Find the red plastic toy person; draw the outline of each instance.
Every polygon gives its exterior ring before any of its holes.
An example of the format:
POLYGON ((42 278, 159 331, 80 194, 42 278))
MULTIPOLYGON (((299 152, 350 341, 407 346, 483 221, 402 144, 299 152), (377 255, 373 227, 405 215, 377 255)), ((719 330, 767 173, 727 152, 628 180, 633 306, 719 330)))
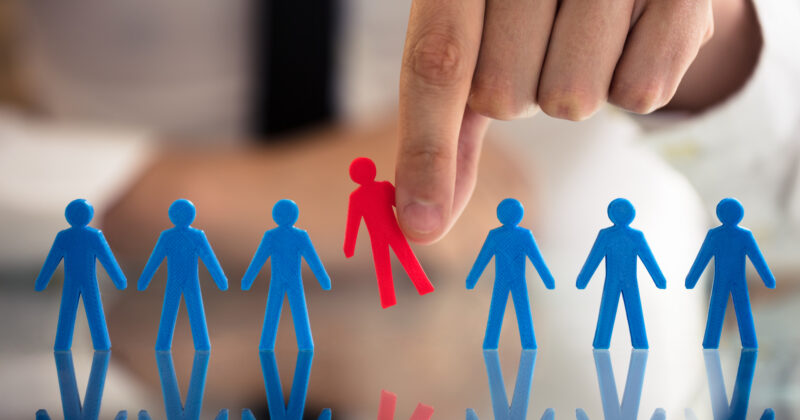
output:
POLYGON ((361 186, 350 194, 344 249, 345 256, 350 259, 354 254, 356 241, 361 219, 363 218, 370 236, 382 307, 386 308, 395 305, 396 301, 389 251, 390 245, 421 296, 434 291, 433 287, 410 247, 398 224, 394 210, 395 202, 395 188, 389 181, 375 181, 376 167, 373 161, 367 158, 361 157, 355 159, 350 166, 350 177, 361 186))

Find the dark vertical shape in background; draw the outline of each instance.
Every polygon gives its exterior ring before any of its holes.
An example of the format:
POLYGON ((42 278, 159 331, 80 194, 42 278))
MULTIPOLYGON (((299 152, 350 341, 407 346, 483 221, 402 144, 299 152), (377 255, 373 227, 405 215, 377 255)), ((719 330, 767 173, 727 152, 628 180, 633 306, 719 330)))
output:
POLYGON ((334 74, 336 55, 336 42, 339 0, 253 0, 254 71, 251 122, 252 134, 269 142, 273 137, 328 122, 334 118, 334 74))

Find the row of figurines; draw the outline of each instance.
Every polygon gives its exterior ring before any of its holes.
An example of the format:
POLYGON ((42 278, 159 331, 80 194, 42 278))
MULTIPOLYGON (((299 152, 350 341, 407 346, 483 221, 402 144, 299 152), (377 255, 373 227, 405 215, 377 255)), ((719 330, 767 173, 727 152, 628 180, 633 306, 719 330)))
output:
MULTIPOLYGON (((638 415, 648 355, 648 350, 632 350, 622 400, 619 399, 610 354, 607 350, 594 350, 594 358, 604 417, 608 419, 636 419, 638 415)), ((757 350, 742 350, 730 403, 727 396, 720 357, 718 350, 705 350, 704 357, 714 420, 745 419, 747 415, 757 358, 757 350)), ((71 352, 55 352, 55 359, 65 419, 97 420, 99 415, 106 373, 109 363, 110 351, 95 351, 83 404, 80 400, 71 352)), ((299 351, 289 397, 285 399, 277 363, 274 352, 260 352, 260 357, 270 419, 303 420, 314 351, 299 351)), ((497 351, 487 349, 484 353, 494 419, 522 420, 527 418, 537 351, 523 350, 520 357, 515 384, 510 405, 497 351)), ((181 398, 171 352, 155 352, 167 418, 200 420, 210 352, 196 352, 185 402, 181 398)), ((377 420, 393 420, 397 396, 383 389, 378 410, 377 420)), ((411 417, 412 420, 430 420, 434 411, 432 407, 419 403, 411 417)), ((667 414, 663 408, 657 408, 650 418, 664 420, 667 414)), ((761 416, 761 420, 775 420, 774 409, 767 408, 761 416)), ((555 411, 551 407, 542 414, 541 420, 555 420, 555 411)), ((36 412, 36 420, 50 420, 47 410, 41 409, 36 412)), ((589 416, 583 408, 575 410, 577 420, 588 420, 589 416)), ((242 409, 242 420, 256 419, 251 409, 242 409)), ((466 411, 466 420, 478 420, 477 412, 469 407, 466 411)), ((318 420, 331 420, 332 409, 323 409, 318 420)), ((227 420, 229 410, 223 409, 216 416, 216 420, 227 420)), ((150 414, 143 409, 138 415, 139 420, 151 419, 150 414)), ((127 411, 120 411, 115 420, 127 419, 127 411)), ((686 409, 687 418, 697 418, 692 409, 686 409)))
MULTIPOLYGON (((55 350, 70 349, 79 297, 83 297, 94 348, 98 350, 109 350, 110 343, 96 278, 95 260, 99 260, 119 289, 126 288, 126 279, 101 232, 88 226, 94 211, 86 200, 78 199, 68 204, 64 215, 71 226, 58 234, 35 284, 36 291, 44 290, 62 258, 64 262, 64 285, 55 343, 55 350)), ((606 277, 593 346, 600 349, 608 349, 620 295, 625 305, 633 348, 649 348, 636 276, 638 260, 642 261, 658 288, 666 289, 666 281, 641 231, 630 228, 636 212, 629 200, 618 198, 609 203, 608 214, 613 226, 601 230, 577 279, 577 288, 584 289, 602 260, 606 260, 606 277)), ((162 232, 138 282, 138 290, 145 290, 164 259, 169 259, 167 287, 155 350, 170 350, 181 297, 185 298, 196 350, 210 350, 210 345, 198 278, 198 264, 203 261, 220 290, 227 290, 228 281, 203 231, 190 227, 195 217, 195 207, 189 200, 180 199, 171 204, 168 214, 175 227, 162 232)), ((768 288, 775 288, 775 280, 750 231, 739 226, 744 213, 742 205, 733 198, 725 198, 717 205, 717 214, 722 225, 710 230, 686 279, 686 288, 693 288, 710 260, 714 258, 714 279, 703 348, 718 348, 728 296, 732 296, 743 348, 757 348, 757 342, 745 276, 745 262, 748 257, 768 288)), ((279 318, 284 298, 287 294, 300 349, 312 349, 313 345, 301 275, 301 260, 305 259, 324 290, 331 289, 331 281, 306 231, 294 227, 299 211, 294 201, 283 199, 274 204, 272 215, 278 226, 266 232, 242 280, 241 288, 247 291, 269 258, 272 276, 259 350, 274 350, 279 318)), ((496 277, 483 348, 496 350, 509 293, 514 301, 523 349, 535 349, 536 345, 523 261, 530 259, 548 289, 554 289, 555 283, 530 230, 519 226, 525 212, 520 202, 509 198, 498 204, 497 216, 502 225, 489 233, 467 278, 466 287, 472 290, 491 259, 495 259, 496 277)), ((398 224, 394 209, 394 187, 389 181, 375 181, 375 164, 367 158, 358 158, 350 165, 351 178, 360 185, 350 196, 344 247, 346 258, 354 254, 357 234, 363 218, 369 232, 382 307, 396 304, 389 249, 394 251, 421 296, 435 290, 411 249, 398 224)))

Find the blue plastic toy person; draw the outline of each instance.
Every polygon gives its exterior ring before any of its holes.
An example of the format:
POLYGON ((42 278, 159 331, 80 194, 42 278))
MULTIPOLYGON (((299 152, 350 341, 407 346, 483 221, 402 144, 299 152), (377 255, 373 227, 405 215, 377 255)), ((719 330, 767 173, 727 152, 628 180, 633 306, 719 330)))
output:
POLYGON ((117 288, 121 290, 126 288, 126 280, 101 231, 88 226, 93 216, 93 208, 86 200, 78 199, 69 203, 64 214, 71 227, 58 233, 35 283, 35 291, 41 291, 45 289, 61 260, 64 259, 64 281, 54 349, 58 351, 69 350, 71 347, 79 299, 82 295, 93 344, 95 350, 109 350, 111 345, 103 310, 96 274, 96 260, 100 261, 117 288))
POLYGON ((686 279, 686 288, 693 288, 712 257, 714 258, 714 280, 712 288, 707 324, 703 344, 705 349, 715 349, 719 347, 721 332, 729 294, 732 298, 737 319, 742 346, 746 348, 758 348, 754 323, 746 281, 745 271, 746 259, 749 258, 768 289, 776 288, 776 281, 765 260, 751 232, 737 225, 745 215, 742 205, 735 199, 727 198, 720 201, 715 211, 722 225, 709 231, 694 262, 686 279))
POLYGON ((178 199, 169 207, 169 217, 175 227, 162 232, 138 282, 138 290, 142 291, 146 289, 159 266, 164 259, 168 259, 168 276, 161 319, 155 348, 159 351, 170 350, 181 297, 183 295, 187 307, 195 349, 202 351, 211 349, 203 306, 198 273, 198 259, 203 261, 220 290, 228 290, 228 281, 203 231, 190 227, 196 215, 195 207, 189 200, 178 199))
POLYGON ((289 304, 292 314, 299 350, 310 350, 314 348, 302 280, 301 263, 304 258, 324 290, 331 290, 331 281, 318 256, 306 231, 294 227, 299 213, 297 205, 291 200, 284 199, 278 201, 273 208, 272 215, 278 227, 265 232, 264 236, 242 281, 242 290, 249 290, 255 278, 267 260, 271 257, 271 277, 264 322, 259 348, 262 352, 274 349, 284 295, 288 295, 289 304))
POLYGON ((593 345, 595 349, 608 349, 621 293, 625 306, 633 349, 647 349, 648 345, 637 278, 637 261, 640 257, 658 289, 666 289, 666 281, 641 231, 629 227, 635 216, 635 209, 627 199, 619 198, 612 201, 608 207, 608 215, 614 225, 600 231, 586 262, 578 275, 577 288, 584 289, 602 260, 606 260, 606 276, 593 345))
POLYGON ((520 202, 514 199, 509 198, 502 201, 497 208, 497 217, 504 226, 491 230, 466 280, 466 289, 473 289, 482 273, 490 261, 494 256, 496 273, 486 332, 483 345, 484 349, 498 349, 500 332, 509 293, 513 299, 523 349, 535 349, 537 346, 534 333, 530 304, 525 276, 525 260, 529 257, 548 290, 555 288, 554 280, 545 263, 530 230, 518 226, 524 215, 524 209, 520 202))

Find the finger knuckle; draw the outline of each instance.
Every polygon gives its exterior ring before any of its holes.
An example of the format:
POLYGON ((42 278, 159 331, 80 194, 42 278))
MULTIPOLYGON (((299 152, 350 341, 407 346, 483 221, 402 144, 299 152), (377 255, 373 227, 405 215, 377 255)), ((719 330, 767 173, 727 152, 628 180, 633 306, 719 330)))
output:
POLYGON ((571 86, 572 87, 547 87, 540 90, 538 98, 539 105, 544 113, 552 117, 574 121, 582 121, 592 116, 600 107, 603 103, 605 99, 604 95, 593 92, 589 89, 571 86))
POLYGON ((444 25, 427 30, 419 36, 407 51, 404 61, 405 67, 417 77, 432 86, 448 87, 456 84, 465 76, 466 66, 464 58, 464 50, 455 29, 444 25))
POLYGON ((499 120, 513 120, 534 115, 537 109, 533 95, 515 85, 511 77, 481 74, 474 77, 468 103, 471 109, 487 117, 499 120))
POLYGON ((452 152, 442 144, 429 142, 419 142, 407 147, 404 154, 407 162, 411 164, 415 170, 422 170, 426 172, 433 172, 446 168, 454 157, 452 152))

